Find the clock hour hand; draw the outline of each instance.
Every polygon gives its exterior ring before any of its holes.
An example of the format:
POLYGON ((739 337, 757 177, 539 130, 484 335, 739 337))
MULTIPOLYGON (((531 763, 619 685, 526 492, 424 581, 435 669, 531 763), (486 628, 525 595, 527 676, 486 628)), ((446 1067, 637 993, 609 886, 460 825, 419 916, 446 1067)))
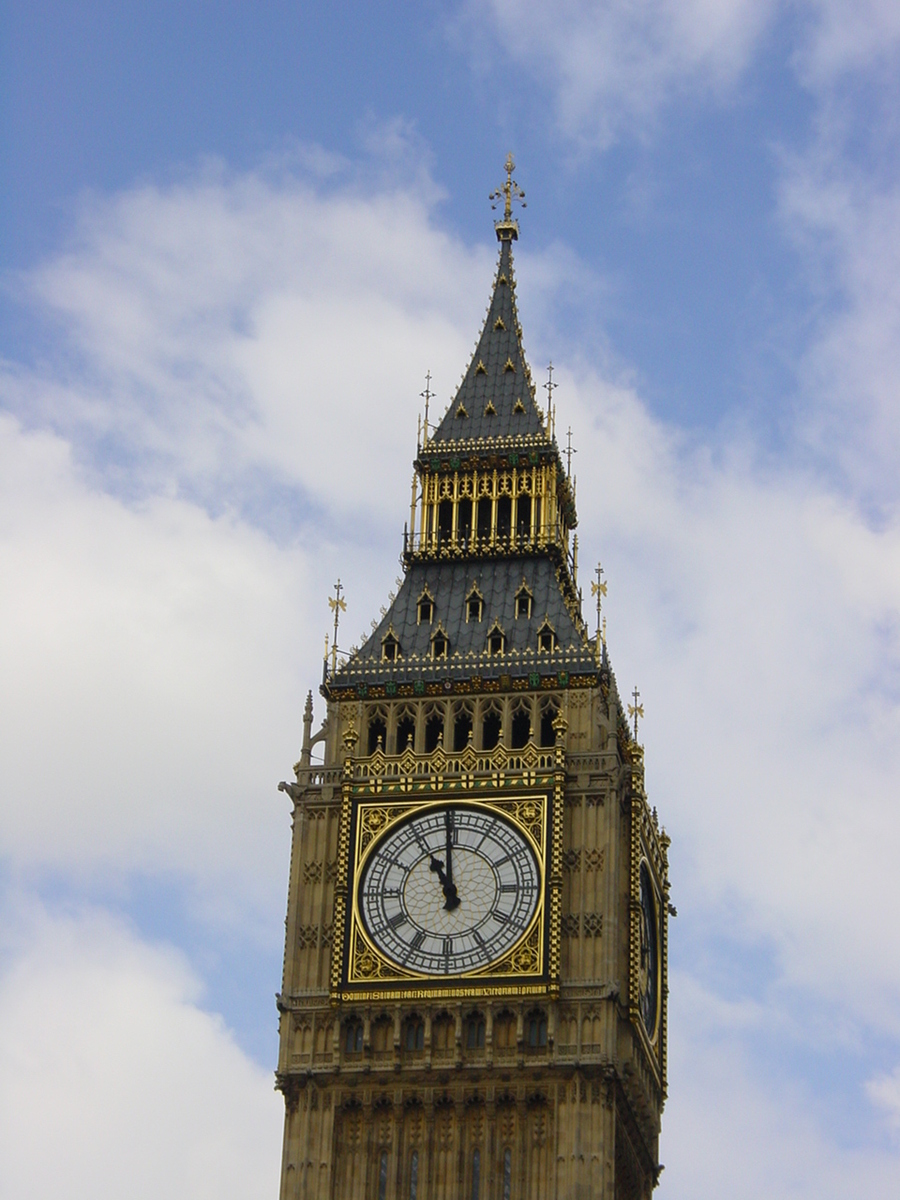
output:
POLYGON ((447 878, 444 871, 444 861, 439 859, 432 855, 430 861, 430 872, 437 873, 441 887, 446 893, 447 883, 447 878))

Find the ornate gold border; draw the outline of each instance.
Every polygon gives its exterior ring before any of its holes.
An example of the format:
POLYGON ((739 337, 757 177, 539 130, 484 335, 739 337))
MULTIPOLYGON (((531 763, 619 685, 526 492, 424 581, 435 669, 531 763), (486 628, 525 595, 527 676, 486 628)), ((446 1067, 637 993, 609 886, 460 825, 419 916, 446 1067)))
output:
MULTIPOLYGON (((350 924, 345 986, 431 982, 435 993, 445 995, 471 981, 489 979, 496 980, 506 995, 510 986, 520 989, 524 979, 543 975, 546 967, 545 940, 547 880, 548 796, 543 793, 513 797, 466 795, 465 806, 493 811, 519 829, 535 854, 542 879, 537 908, 527 930, 501 960, 473 972, 449 977, 439 986, 435 977, 399 968, 373 945, 367 934, 358 910, 357 887, 364 866, 375 845, 397 824, 412 813, 446 806, 450 798, 446 796, 427 801, 421 799, 392 802, 359 800, 356 807, 356 831, 351 877, 347 885, 352 888, 348 916, 350 924)), ((332 982, 333 991, 341 990, 341 999, 359 998, 358 993, 346 994, 332 982)), ((419 994, 421 989, 404 989, 403 995, 419 994)), ((537 994, 545 990, 545 985, 538 985, 537 994)))

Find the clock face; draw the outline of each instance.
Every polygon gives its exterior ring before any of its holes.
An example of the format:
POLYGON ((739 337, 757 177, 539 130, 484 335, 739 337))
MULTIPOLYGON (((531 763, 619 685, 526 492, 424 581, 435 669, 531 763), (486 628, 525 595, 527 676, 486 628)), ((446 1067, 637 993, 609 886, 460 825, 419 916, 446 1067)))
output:
POLYGON ((487 807, 429 807, 393 827, 370 851, 359 882, 358 904, 368 935, 381 952, 402 968, 431 976, 456 976, 485 968, 508 952, 528 930, 539 904, 541 881, 537 859, 527 837, 510 822, 487 807))
POLYGON ((640 870, 640 890, 641 924, 639 985, 640 989, 640 1009, 644 1025, 651 1038, 655 1037, 658 1011, 658 961, 658 930, 657 911, 651 879, 646 864, 642 862, 640 870))

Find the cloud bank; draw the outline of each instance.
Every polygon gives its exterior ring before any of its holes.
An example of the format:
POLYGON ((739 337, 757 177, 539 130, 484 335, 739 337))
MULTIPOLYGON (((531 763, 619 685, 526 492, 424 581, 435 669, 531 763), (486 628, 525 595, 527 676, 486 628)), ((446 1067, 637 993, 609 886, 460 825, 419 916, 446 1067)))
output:
MULTIPOLYGON (((88 209, 70 247, 22 281, 37 317, 57 332, 59 355, 5 364, 2 376, 2 656, 7 688, 0 741, 6 772, 0 852, 13 871, 181 871, 207 896, 228 883, 280 923, 287 839, 286 815, 270 786, 290 770, 305 693, 319 678, 326 591, 339 572, 348 588, 354 624, 375 616, 394 578, 424 368, 430 368, 445 404, 472 347, 491 276, 491 251, 468 247, 441 230, 427 197, 387 185, 364 198, 351 183, 206 173, 171 188, 141 188, 88 209)), ((835 238, 834 263, 856 285, 819 326, 808 363, 830 362, 831 393, 797 399, 803 418, 786 454, 776 458, 748 432, 692 441, 650 416, 637 391, 578 358, 558 370, 558 408, 577 433, 582 563, 601 557, 609 578, 609 642, 621 689, 642 688, 650 792, 673 836, 675 988, 697 1003, 673 1009, 673 1080, 662 1196, 712 1195, 733 1184, 735 1157, 698 1155, 698 1145, 732 1147, 775 1139, 772 1164, 745 1172, 745 1194, 867 1196, 900 1169, 890 1137, 899 1037, 900 958, 892 922, 900 823, 896 810, 900 556, 896 484, 884 446, 897 428, 887 397, 899 378, 886 351, 871 384, 873 422, 857 432, 882 504, 874 519, 826 438, 811 459, 809 429, 828 412, 851 408, 867 377, 860 330, 893 329, 900 301, 854 265, 871 242, 835 238), (854 1064, 852 1132, 840 1146, 831 1133, 845 1092, 834 1078, 817 1096, 814 1077, 836 1047, 854 1064), (789 1144, 805 1146, 803 1178, 793 1177, 789 1144)), ((43 1046, 61 1045, 73 1095, 97 1071, 72 1131, 73 1146, 108 1114, 122 1146, 143 1112, 155 1132, 158 1161, 149 1176, 156 1193, 198 1195, 191 1180, 218 1148, 212 1132, 242 1129, 238 1096, 261 1096, 261 1081, 206 1014, 177 960, 100 918, 38 920, 30 949, 10 949, 3 996, 6 1096, 42 1077, 43 1046), (221 1053, 222 1111, 182 1127, 161 1099, 194 1095, 181 1079, 221 1053), (55 1036, 38 1038, 29 1007, 48 987, 54 938, 82 1025, 67 1038, 69 1016, 50 1014, 55 1036), (120 1059, 139 992, 151 1088, 133 1105, 124 1103, 120 1059)), ((528 346, 552 349, 553 333, 539 320, 560 277, 524 245, 516 258, 528 346)), ((122 1189, 138 1160, 123 1149, 105 1186, 83 1152, 69 1195, 122 1189)), ((15 1195, 49 1195, 49 1182, 25 1179, 24 1157, 7 1166, 15 1195)), ((786 221, 817 239, 808 183, 805 203, 786 201, 786 221)), ((34 1144, 38 1099, 25 1087, 17 1144, 34 1144)), ((268 1142, 264 1159, 247 1150, 243 1171, 278 1159, 268 1142)), ((223 1194, 253 1190, 236 1167, 223 1194)))

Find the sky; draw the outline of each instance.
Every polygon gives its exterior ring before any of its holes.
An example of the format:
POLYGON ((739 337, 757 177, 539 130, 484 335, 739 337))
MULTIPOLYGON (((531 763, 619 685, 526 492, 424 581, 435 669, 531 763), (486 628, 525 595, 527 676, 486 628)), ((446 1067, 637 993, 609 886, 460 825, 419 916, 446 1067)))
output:
POLYGON ((329 589, 340 575, 348 598, 346 641, 359 641, 395 584, 426 371, 444 410, 479 335, 497 253, 488 198, 511 150, 527 197, 515 259, 526 352, 538 382, 552 359, 560 430, 572 429, 582 572, 603 561, 610 655, 621 691, 641 688, 648 793, 671 837, 670 1090, 662 1124, 660 1200, 839 1200, 900 1193, 900 483, 900 7, 892 0, 495 0, 385 4, 34 1, 0 4, 0 1086, 0 1196, 28 1200, 120 1195, 228 1200, 277 1194, 283 1105, 272 1087, 290 832, 290 809, 276 787, 298 755, 305 693, 320 681, 329 589))

